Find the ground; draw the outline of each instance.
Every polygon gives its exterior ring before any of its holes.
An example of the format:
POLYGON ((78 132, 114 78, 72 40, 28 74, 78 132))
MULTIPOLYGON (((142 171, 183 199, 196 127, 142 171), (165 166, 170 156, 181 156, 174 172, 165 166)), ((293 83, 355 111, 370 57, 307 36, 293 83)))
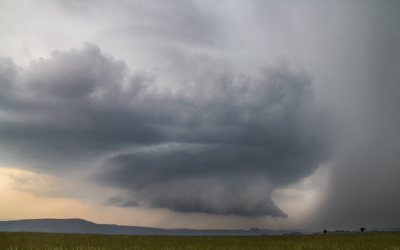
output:
POLYGON ((293 235, 271 236, 151 236, 117 235, 83 234, 43 233, 14 232, 0 232, 0 249, 9 250, 34 250, 38 249, 53 250, 82 250, 134 249, 138 250, 143 249, 149 250, 156 249, 172 249, 176 250, 183 249, 188 249, 192 250, 201 249, 218 249, 222 250, 229 249, 317 249, 353 250, 360 249, 366 250, 371 249, 377 250, 382 249, 400 250, 400 232, 358 233, 315 235, 293 235))

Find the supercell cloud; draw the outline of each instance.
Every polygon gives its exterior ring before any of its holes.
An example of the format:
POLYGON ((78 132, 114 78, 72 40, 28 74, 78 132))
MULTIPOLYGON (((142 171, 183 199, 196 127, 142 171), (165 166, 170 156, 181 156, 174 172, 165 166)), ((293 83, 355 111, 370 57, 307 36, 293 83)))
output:
POLYGON ((288 217, 286 213, 276 206, 270 195, 275 188, 284 187, 312 174, 320 164, 331 158, 333 148, 332 127, 332 114, 314 99, 313 75, 301 67, 292 66, 285 58, 260 68, 258 75, 249 75, 235 71, 228 61, 200 54, 192 57, 190 72, 186 72, 187 77, 167 87, 163 85, 157 72, 132 70, 122 61, 115 59, 94 45, 87 45, 80 49, 52 52, 50 58, 32 61, 29 67, 21 68, 8 58, 2 58, 0 62, 0 124, 1 147, 4 152, 3 159, 21 164, 28 163, 36 169, 57 173, 62 173, 89 168, 85 162, 94 161, 101 162, 89 179, 97 184, 119 189, 125 195, 110 197, 103 204, 124 207, 166 208, 174 211, 188 213, 204 213, 224 215, 288 217))
MULTIPOLYGON (((153 0, 149 1, 0 1, 0 175, 13 180, 13 189, 27 191, 34 194, 80 200, 91 204, 90 215, 80 213, 76 216, 99 222, 116 223, 114 216, 123 216, 122 223, 156 227, 235 228, 302 228, 327 230, 399 226, 400 129, 400 31, 400 1, 327 1, 305 0, 270 1, 266 0, 230 1, 153 0), (29 169, 34 175, 8 175, 8 171, 18 172, 18 168, 29 169), (2 173, 2 167, 16 168, 2 173), (96 209, 108 215, 99 217, 96 209)), ((25 217, 10 205, 9 218, 25 217)), ((55 215, 67 216, 63 211, 55 209, 55 215)), ((19 199, 13 197, 3 203, 10 204, 19 199)), ((0 194, 12 197, 11 190, 0 194)))

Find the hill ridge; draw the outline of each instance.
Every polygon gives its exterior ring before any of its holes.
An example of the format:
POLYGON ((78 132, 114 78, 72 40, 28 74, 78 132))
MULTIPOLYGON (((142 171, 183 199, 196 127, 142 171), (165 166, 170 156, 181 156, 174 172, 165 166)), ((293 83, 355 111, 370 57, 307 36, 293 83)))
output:
POLYGON ((71 233, 80 233, 103 234, 118 234, 141 235, 263 235, 267 234, 272 235, 296 231, 306 231, 304 230, 282 230, 258 229, 252 228, 248 230, 240 229, 236 230, 232 229, 193 229, 179 228, 169 229, 149 227, 108 224, 99 224, 86 220, 78 218, 66 218, 62 219, 50 218, 44 218, 40 219, 28 219, 18 220, 0 221, 0 231, 5 231, 18 232, 22 231, 31 232, 71 233))

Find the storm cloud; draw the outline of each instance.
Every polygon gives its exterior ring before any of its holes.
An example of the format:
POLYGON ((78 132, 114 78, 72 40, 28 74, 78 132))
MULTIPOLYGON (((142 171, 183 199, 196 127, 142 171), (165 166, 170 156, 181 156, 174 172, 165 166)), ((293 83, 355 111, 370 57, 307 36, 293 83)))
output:
POLYGON ((25 214, 15 208, 19 197, 27 204, 24 194, 31 193, 41 207, 49 208, 50 200, 67 199, 69 204, 76 204, 71 198, 91 206, 90 211, 74 213, 63 208, 41 209, 41 216, 77 216, 100 223, 116 223, 157 227, 221 228, 302 228, 328 230, 399 226, 400 129, 400 31, 400 2, 392 0, 280 1, 271 0, 225 1, 158 0, 70 1, 0 1, 0 179, 5 191, 1 193, 1 218, 25 218, 32 215, 30 200, 25 214))
POLYGON ((85 168, 84 160, 91 159, 104 160, 102 166, 90 179, 96 183, 121 189, 127 196, 110 197, 104 204, 126 207, 139 205, 154 208, 167 208, 173 211, 191 213, 230 214, 255 217, 259 216, 288 217, 271 199, 271 192, 278 187, 284 187, 312 174, 320 164, 330 159, 333 148, 332 115, 327 108, 315 101, 311 74, 300 66, 294 67, 285 59, 279 59, 273 64, 261 68, 258 76, 235 73, 229 61, 200 54, 194 56, 192 62, 194 66, 186 79, 169 87, 160 86, 156 72, 132 70, 124 63, 101 51, 99 47, 89 44, 78 50, 74 49, 66 52, 53 51, 50 58, 33 61, 27 69, 20 68, 9 59, 3 58, 0 65, 1 91, 1 147, 8 153, 2 158, 27 162, 34 168, 57 173, 66 173, 75 169, 85 168))

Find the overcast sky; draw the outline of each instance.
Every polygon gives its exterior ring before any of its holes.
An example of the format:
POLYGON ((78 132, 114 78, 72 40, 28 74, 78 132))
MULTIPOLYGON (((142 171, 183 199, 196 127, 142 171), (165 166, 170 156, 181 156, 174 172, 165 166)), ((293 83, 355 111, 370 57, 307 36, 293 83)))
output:
POLYGON ((342 229, 365 227, 391 227, 400 225, 398 192, 400 188, 400 3, 396 1, 197 1, 193 0, 149 1, 40 1, 0 0, 0 197, 0 219, 49 218, 83 218, 94 222, 172 228, 176 227, 197 228, 342 229))

